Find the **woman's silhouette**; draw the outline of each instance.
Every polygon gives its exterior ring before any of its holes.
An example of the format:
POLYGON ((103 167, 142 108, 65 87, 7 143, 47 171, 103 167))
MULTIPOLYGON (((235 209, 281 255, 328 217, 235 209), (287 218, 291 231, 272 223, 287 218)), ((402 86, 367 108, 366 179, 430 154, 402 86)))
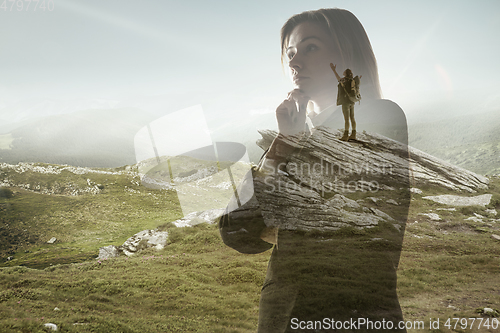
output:
MULTIPOLYGON (((219 222, 221 236, 226 244, 243 253, 258 253, 274 247, 261 295, 259 318, 259 332, 278 332, 308 330, 307 322, 324 322, 310 331, 328 330, 325 318, 348 321, 366 319, 373 321, 390 321, 396 324, 402 317, 396 290, 396 275, 409 202, 409 185, 408 168, 399 177, 399 183, 386 187, 398 189, 400 203, 397 212, 388 212, 397 223, 378 226, 360 234, 353 227, 331 233, 331 229, 313 233, 303 232, 300 216, 307 217, 307 207, 292 207, 294 218, 288 221, 276 221, 271 209, 264 214, 263 201, 261 183, 255 180, 255 195, 248 203, 235 210, 229 209, 219 222), (371 241, 383 239, 385 243, 371 241)), ((335 8, 304 12, 290 18, 281 29, 282 62, 289 67, 294 88, 276 110, 279 133, 253 173, 254 177, 271 177, 290 174, 287 164, 291 154, 308 156, 305 149, 290 146, 285 139, 291 137, 307 140, 312 137, 318 128, 332 132, 342 121, 341 109, 337 107, 337 79, 330 69, 330 62, 342 68, 349 68, 363 77, 362 86, 363 104, 358 113, 358 127, 407 144, 406 120, 402 111, 395 103, 381 99, 376 61, 368 38, 361 24, 350 11, 335 8)), ((339 192, 338 197, 360 207, 356 201, 358 193, 351 194, 353 199, 348 199, 339 192)), ((343 331, 373 331, 368 327, 354 326, 343 331)), ((390 191, 382 191, 370 194, 384 200, 390 191)), ((384 183, 384 173, 371 175, 378 182, 384 183)), ((342 214, 329 219, 342 225, 342 214)), ((331 198, 321 194, 320 200, 332 203, 331 198)), ((251 188, 247 182, 241 186, 251 188)), ((355 174, 350 179, 358 181, 355 174)), ((350 144, 336 141, 339 145, 350 144)), ((333 156, 339 160, 343 156, 333 156)))

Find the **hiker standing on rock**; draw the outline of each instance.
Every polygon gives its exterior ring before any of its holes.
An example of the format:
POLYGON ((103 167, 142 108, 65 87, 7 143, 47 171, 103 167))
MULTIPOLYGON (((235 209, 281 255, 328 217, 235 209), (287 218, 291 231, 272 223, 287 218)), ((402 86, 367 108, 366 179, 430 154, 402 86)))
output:
POLYGON ((342 105, 342 111, 344 116, 345 124, 345 129, 341 141, 356 140, 356 123, 354 113, 354 106, 356 99, 355 95, 360 93, 356 91, 356 87, 359 87, 359 80, 362 76, 354 78, 351 69, 346 69, 343 74, 345 76, 341 78, 336 71, 336 65, 330 64, 331 68, 333 71, 339 83, 338 86, 337 105, 342 105), (350 121, 352 125, 352 131, 349 137, 349 133, 350 121))

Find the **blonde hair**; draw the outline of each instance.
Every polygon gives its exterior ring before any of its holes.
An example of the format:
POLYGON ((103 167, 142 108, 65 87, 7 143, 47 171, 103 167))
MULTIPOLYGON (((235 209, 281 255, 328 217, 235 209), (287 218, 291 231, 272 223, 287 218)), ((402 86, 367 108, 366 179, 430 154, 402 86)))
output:
POLYGON ((327 33, 331 36, 334 43, 339 51, 340 59, 333 59, 339 68, 350 68, 357 75, 362 75, 361 86, 363 98, 381 99, 382 95, 379 80, 377 62, 367 35, 362 25, 356 17, 349 11, 337 8, 318 9, 320 10, 307 11, 290 17, 281 29, 281 59, 282 63, 287 62, 286 51, 290 35, 295 27, 304 22, 313 22, 324 28, 327 33))

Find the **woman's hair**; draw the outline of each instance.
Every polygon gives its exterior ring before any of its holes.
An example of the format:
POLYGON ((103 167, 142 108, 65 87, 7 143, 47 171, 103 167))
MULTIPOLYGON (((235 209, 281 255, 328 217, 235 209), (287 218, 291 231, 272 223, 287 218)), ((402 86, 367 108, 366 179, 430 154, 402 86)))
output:
POLYGON ((356 17, 350 12, 344 9, 330 8, 304 12, 295 15, 288 19, 281 29, 281 55, 282 62, 287 61, 286 56, 286 52, 290 35, 295 27, 304 22, 313 22, 324 28, 327 33, 331 36, 334 43, 338 49, 340 59, 331 59, 337 64, 338 68, 351 68, 356 75, 363 75, 361 82, 362 92, 363 98, 373 98, 377 99, 381 98, 381 92, 378 74, 377 62, 367 35, 362 25, 356 17))

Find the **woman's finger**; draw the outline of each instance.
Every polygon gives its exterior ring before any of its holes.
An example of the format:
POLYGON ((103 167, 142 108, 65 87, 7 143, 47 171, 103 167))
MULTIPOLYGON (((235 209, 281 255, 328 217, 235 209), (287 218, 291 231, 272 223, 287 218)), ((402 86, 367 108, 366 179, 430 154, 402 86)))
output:
POLYGON ((290 93, 287 99, 286 100, 286 108, 287 106, 289 116, 293 119, 298 111, 296 101, 291 93, 290 93))
POLYGON ((291 98, 295 101, 298 106, 298 110, 297 107, 295 108, 298 113, 303 114, 304 114, 305 117, 308 102, 309 102, 310 97, 304 94, 301 90, 297 89, 294 89, 290 94, 291 98))
POLYGON ((305 125, 306 111, 307 104, 310 98, 298 89, 289 92, 285 100, 280 104, 276 110, 276 115, 278 123, 278 126, 280 133, 288 135, 289 134, 295 134, 303 130, 305 125))
POLYGON ((296 113, 296 106, 294 101, 293 100, 285 99, 278 107, 276 111, 277 113, 291 115, 294 110, 296 113))

